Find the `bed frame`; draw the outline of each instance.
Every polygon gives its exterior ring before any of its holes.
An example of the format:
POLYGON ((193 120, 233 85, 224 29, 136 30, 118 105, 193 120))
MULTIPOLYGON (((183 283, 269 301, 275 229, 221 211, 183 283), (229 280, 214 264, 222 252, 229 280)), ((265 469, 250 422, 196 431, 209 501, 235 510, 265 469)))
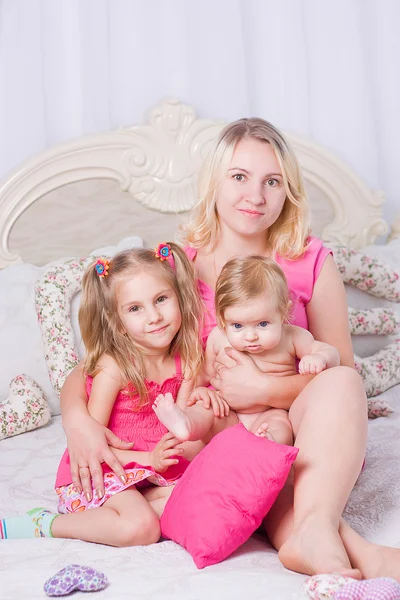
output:
MULTIPOLYGON (((27 160, 0 183, 0 268, 23 261, 41 264, 62 256, 79 254, 96 246, 114 243, 128 233, 139 235, 149 243, 170 237, 195 203, 197 171, 212 141, 223 126, 222 122, 196 118, 195 108, 168 98, 148 112, 144 124, 95 135, 84 136, 53 147, 27 160)), ((287 135, 301 164, 310 198, 314 232, 326 241, 346 244, 356 248, 372 243, 377 237, 388 233, 389 227, 382 215, 383 193, 370 190, 348 166, 315 143, 297 136, 287 135)), ((392 225, 391 238, 400 236, 400 222, 392 225)))

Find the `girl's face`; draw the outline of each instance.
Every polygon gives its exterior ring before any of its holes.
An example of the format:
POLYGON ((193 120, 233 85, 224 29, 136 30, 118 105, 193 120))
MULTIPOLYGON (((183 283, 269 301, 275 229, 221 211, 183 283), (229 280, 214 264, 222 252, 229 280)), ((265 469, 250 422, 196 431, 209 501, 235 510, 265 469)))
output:
POLYGON ((117 310, 123 326, 124 332, 137 344, 148 350, 154 350, 161 353, 168 351, 170 344, 181 326, 181 314, 176 294, 167 281, 157 278, 153 274, 141 271, 129 279, 120 281, 116 287, 117 310))
POLYGON ((232 347, 239 351, 243 351, 252 354, 261 354, 274 348, 279 344, 282 333, 282 318, 276 308, 276 304, 269 294, 266 293, 244 303, 232 306, 226 309, 224 317, 226 335, 232 347))
POLYGON ((216 206, 221 229, 227 228, 240 235, 251 236, 263 233, 277 220, 282 210, 286 198, 286 194, 281 170, 272 147, 269 143, 251 138, 244 139, 237 143, 230 165, 223 181, 219 186, 216 206))

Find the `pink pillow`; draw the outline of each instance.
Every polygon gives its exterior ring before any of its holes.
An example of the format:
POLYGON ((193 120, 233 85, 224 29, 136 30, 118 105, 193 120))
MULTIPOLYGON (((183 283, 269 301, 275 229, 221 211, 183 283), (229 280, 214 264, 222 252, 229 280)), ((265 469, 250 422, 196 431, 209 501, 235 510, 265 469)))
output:
POLYGON ((167 503, 161 519, 162 535, 178 543, 188 550, 199 569, 222 561, 244 543, 259 526, 275 501, 287 478, 292 464, 298 453, 297 448, 277 444, 248 432, 241 423, 218 434, 191 463, 177 484, 167 503))

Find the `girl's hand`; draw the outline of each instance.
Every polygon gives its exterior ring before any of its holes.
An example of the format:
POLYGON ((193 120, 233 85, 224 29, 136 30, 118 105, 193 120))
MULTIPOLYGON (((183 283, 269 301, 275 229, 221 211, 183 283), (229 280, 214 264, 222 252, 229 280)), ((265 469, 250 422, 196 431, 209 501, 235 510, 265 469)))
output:
POLYGON ((299 373, 304 375, 311 374, 317 374, 326 369, 327 365, 327 361, 325 357, 321 354, 310 354, 303 356, 299 364, 299 373))
POLYGON ((229 415, 230 408, 226 401, 214 390, 204 387, 197 387, 190 395, 187 404, 188 407, 194 405, 197 401, 201 401, 206 409, 212 408, 215 416, 222 418, 229 415))
POLYGON ((217 375, 211 380, 211 384, 217 391, 229 404, 231 410, 244 410, 253 406, 268 406, 268 388, 269 376, 259 370, 252 359, 247 355, 228 347, 224 349, 226 354, 225 360, 221 352, 218 358, 218 362, 215 367, 217 375), (235 365, 231 367, 233 358, 235 365))
POLYGON ((183 454, 183 447, 177 448, 177 447, 181 442, 171 433, 169 432, 164 435, 151 452, 149 452, 149 464, 153 467, 156 472, 161 473, 167 470, 172 465, 178 464, 179 460, 171 457, 179 454, 183 454))
POLYGON ((124 484, 126 480, 125 472, 121 464, 110 448, 110 446, 123 450, 130 450, 133 444, 123 441, 108 429, 100 424, 88 414, 79 413, 79 425, 68 426, 64 423, 70 459, 72 481, 75 487, 79 492, 83 491, 89 501, 92 497, 92 480, 97 496, 101 498, 104 494, 103 470, 101 466, 102 462, 106 463, 120 479, 124 484))

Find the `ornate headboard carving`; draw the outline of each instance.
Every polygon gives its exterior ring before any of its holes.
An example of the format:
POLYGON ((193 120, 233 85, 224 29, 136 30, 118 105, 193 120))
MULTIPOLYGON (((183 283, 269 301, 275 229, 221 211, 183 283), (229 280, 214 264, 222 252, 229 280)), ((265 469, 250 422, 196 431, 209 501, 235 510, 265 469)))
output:
MULTIPOLYGON (((104 178, 114 179, 140 203, 158 212, 177 213, 188 211, 195 203, 197 172, 213 140, 225 123, 196 118, 194 108, 169 98, 149 111, 144 124, 95 135, 85 136, 53 147, 24 162, 0 184, 0 268, 21 261, 21 256, 9 250, 9 238, 11 230, 22 213, 32 204, 48 193, 68 184, 85 180, 104 178)), ((357 247, 373 242, 377 236, 387 233, 388 227, 382 216, 381 208, 384 198, 382 194, 373 192, 342 162, 316 144, 299 137, 287 135, 298 157, 306 179, 326 197, 333 208, 334 218, 322 231, 323 240, 342 243, 357 247)))

